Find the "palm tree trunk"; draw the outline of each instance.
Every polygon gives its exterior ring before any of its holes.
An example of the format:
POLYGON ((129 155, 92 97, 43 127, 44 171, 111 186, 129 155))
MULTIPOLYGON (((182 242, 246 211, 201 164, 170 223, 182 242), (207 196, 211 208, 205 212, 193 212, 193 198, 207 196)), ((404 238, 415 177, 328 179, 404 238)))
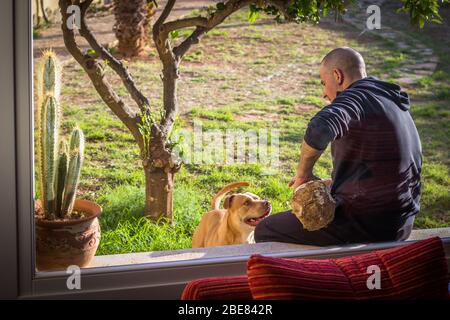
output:
POLYGON ((142 54, 149 41, 149 27, 151 16, 155 13, 152 9, 152 3, 147 4, 147 0, 114 0, 114 8, 115 22, 114 29, 116 37, 118 40, 118 52, 125 58, 129 58, 136 57, 142 54))

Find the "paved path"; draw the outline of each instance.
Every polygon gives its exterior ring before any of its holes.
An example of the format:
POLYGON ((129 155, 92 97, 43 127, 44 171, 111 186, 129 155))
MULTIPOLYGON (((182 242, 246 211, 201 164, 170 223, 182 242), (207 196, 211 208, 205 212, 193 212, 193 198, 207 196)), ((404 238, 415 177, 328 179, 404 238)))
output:
POLYGON ((386 1, 384 0, 363 0, 357 2, 354 7, 349 10, 348 14, 345 15, 344 20, 363 32, 369 32, 383 39, 393 41, 398 48, 405 52, 410 53, 406 55, 406 59, 401 63, 401 67, 398 71, 400 75, 398 82, 402 85, 410 85, 414 83, 422 77, 433 75, 439 61, 438 57, 434 53, 432 49, 427 47, 417 40, 399 30, 395 30, 387 26, 383 21, 383 17, 387 18, 385 14, 381 11, 381 30, 366 30, 366 22, 368 15, 365 11, 369 5, 377 5, 381 8, 386 1))

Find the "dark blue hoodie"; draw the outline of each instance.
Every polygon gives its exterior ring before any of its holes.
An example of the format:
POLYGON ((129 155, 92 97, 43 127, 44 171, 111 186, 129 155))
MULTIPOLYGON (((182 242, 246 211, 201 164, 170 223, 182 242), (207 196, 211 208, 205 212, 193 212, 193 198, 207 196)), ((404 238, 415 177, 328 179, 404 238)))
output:
POLYGON ((397 85, 384 82, 372 77, 368 77, 357 81, 335 98, 331 104, 325 107, 314 116, 308 126, 304 139, 311 146, 319 150, 324 150, 330 142, 333 162, 333 180, 332 193, 337 201, 336 218, 355 220, 362 232, 366 233, 376 240, 392 239, 408 217, 418 213, 421 187, 420 176, 422 162, 421 145, 418 133, 409 111, 410 105, 408 95, 397 85))

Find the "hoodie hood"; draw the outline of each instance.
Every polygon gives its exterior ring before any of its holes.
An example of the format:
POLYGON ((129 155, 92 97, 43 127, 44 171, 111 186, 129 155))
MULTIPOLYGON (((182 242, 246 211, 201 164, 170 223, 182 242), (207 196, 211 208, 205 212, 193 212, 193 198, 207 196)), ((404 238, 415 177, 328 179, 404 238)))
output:
POLYGON ((349 86, 349 88, 357 89, 359 88, 367 90, 376 92, 376 94, 384 96, 395 102, 395 104, 402 110, 407 112, 410 108, 410 104, 409 97, 407 93, 401 90, 401 87, 395 84, 382 81, 374 77, 366 77, 366 78, 356 81, 349 86))

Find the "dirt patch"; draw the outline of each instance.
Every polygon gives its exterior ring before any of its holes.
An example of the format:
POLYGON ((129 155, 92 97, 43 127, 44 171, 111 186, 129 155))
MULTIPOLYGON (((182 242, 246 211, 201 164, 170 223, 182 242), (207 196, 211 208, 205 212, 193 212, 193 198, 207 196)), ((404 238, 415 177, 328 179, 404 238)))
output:
POLYGON ((267 112, 267 111, 251 109, 240 113, 234 116, 235 120, 242 121, 242 122, 263 121, 270 121, 277 120, 281 119, 280 114, 267 112))
POLYGON ((316 109, 316 107, 311 105, 303 104, 296 104, 298 105, 294 105, 294 108, 295 112, 300 114, 311 111, 316 109))

